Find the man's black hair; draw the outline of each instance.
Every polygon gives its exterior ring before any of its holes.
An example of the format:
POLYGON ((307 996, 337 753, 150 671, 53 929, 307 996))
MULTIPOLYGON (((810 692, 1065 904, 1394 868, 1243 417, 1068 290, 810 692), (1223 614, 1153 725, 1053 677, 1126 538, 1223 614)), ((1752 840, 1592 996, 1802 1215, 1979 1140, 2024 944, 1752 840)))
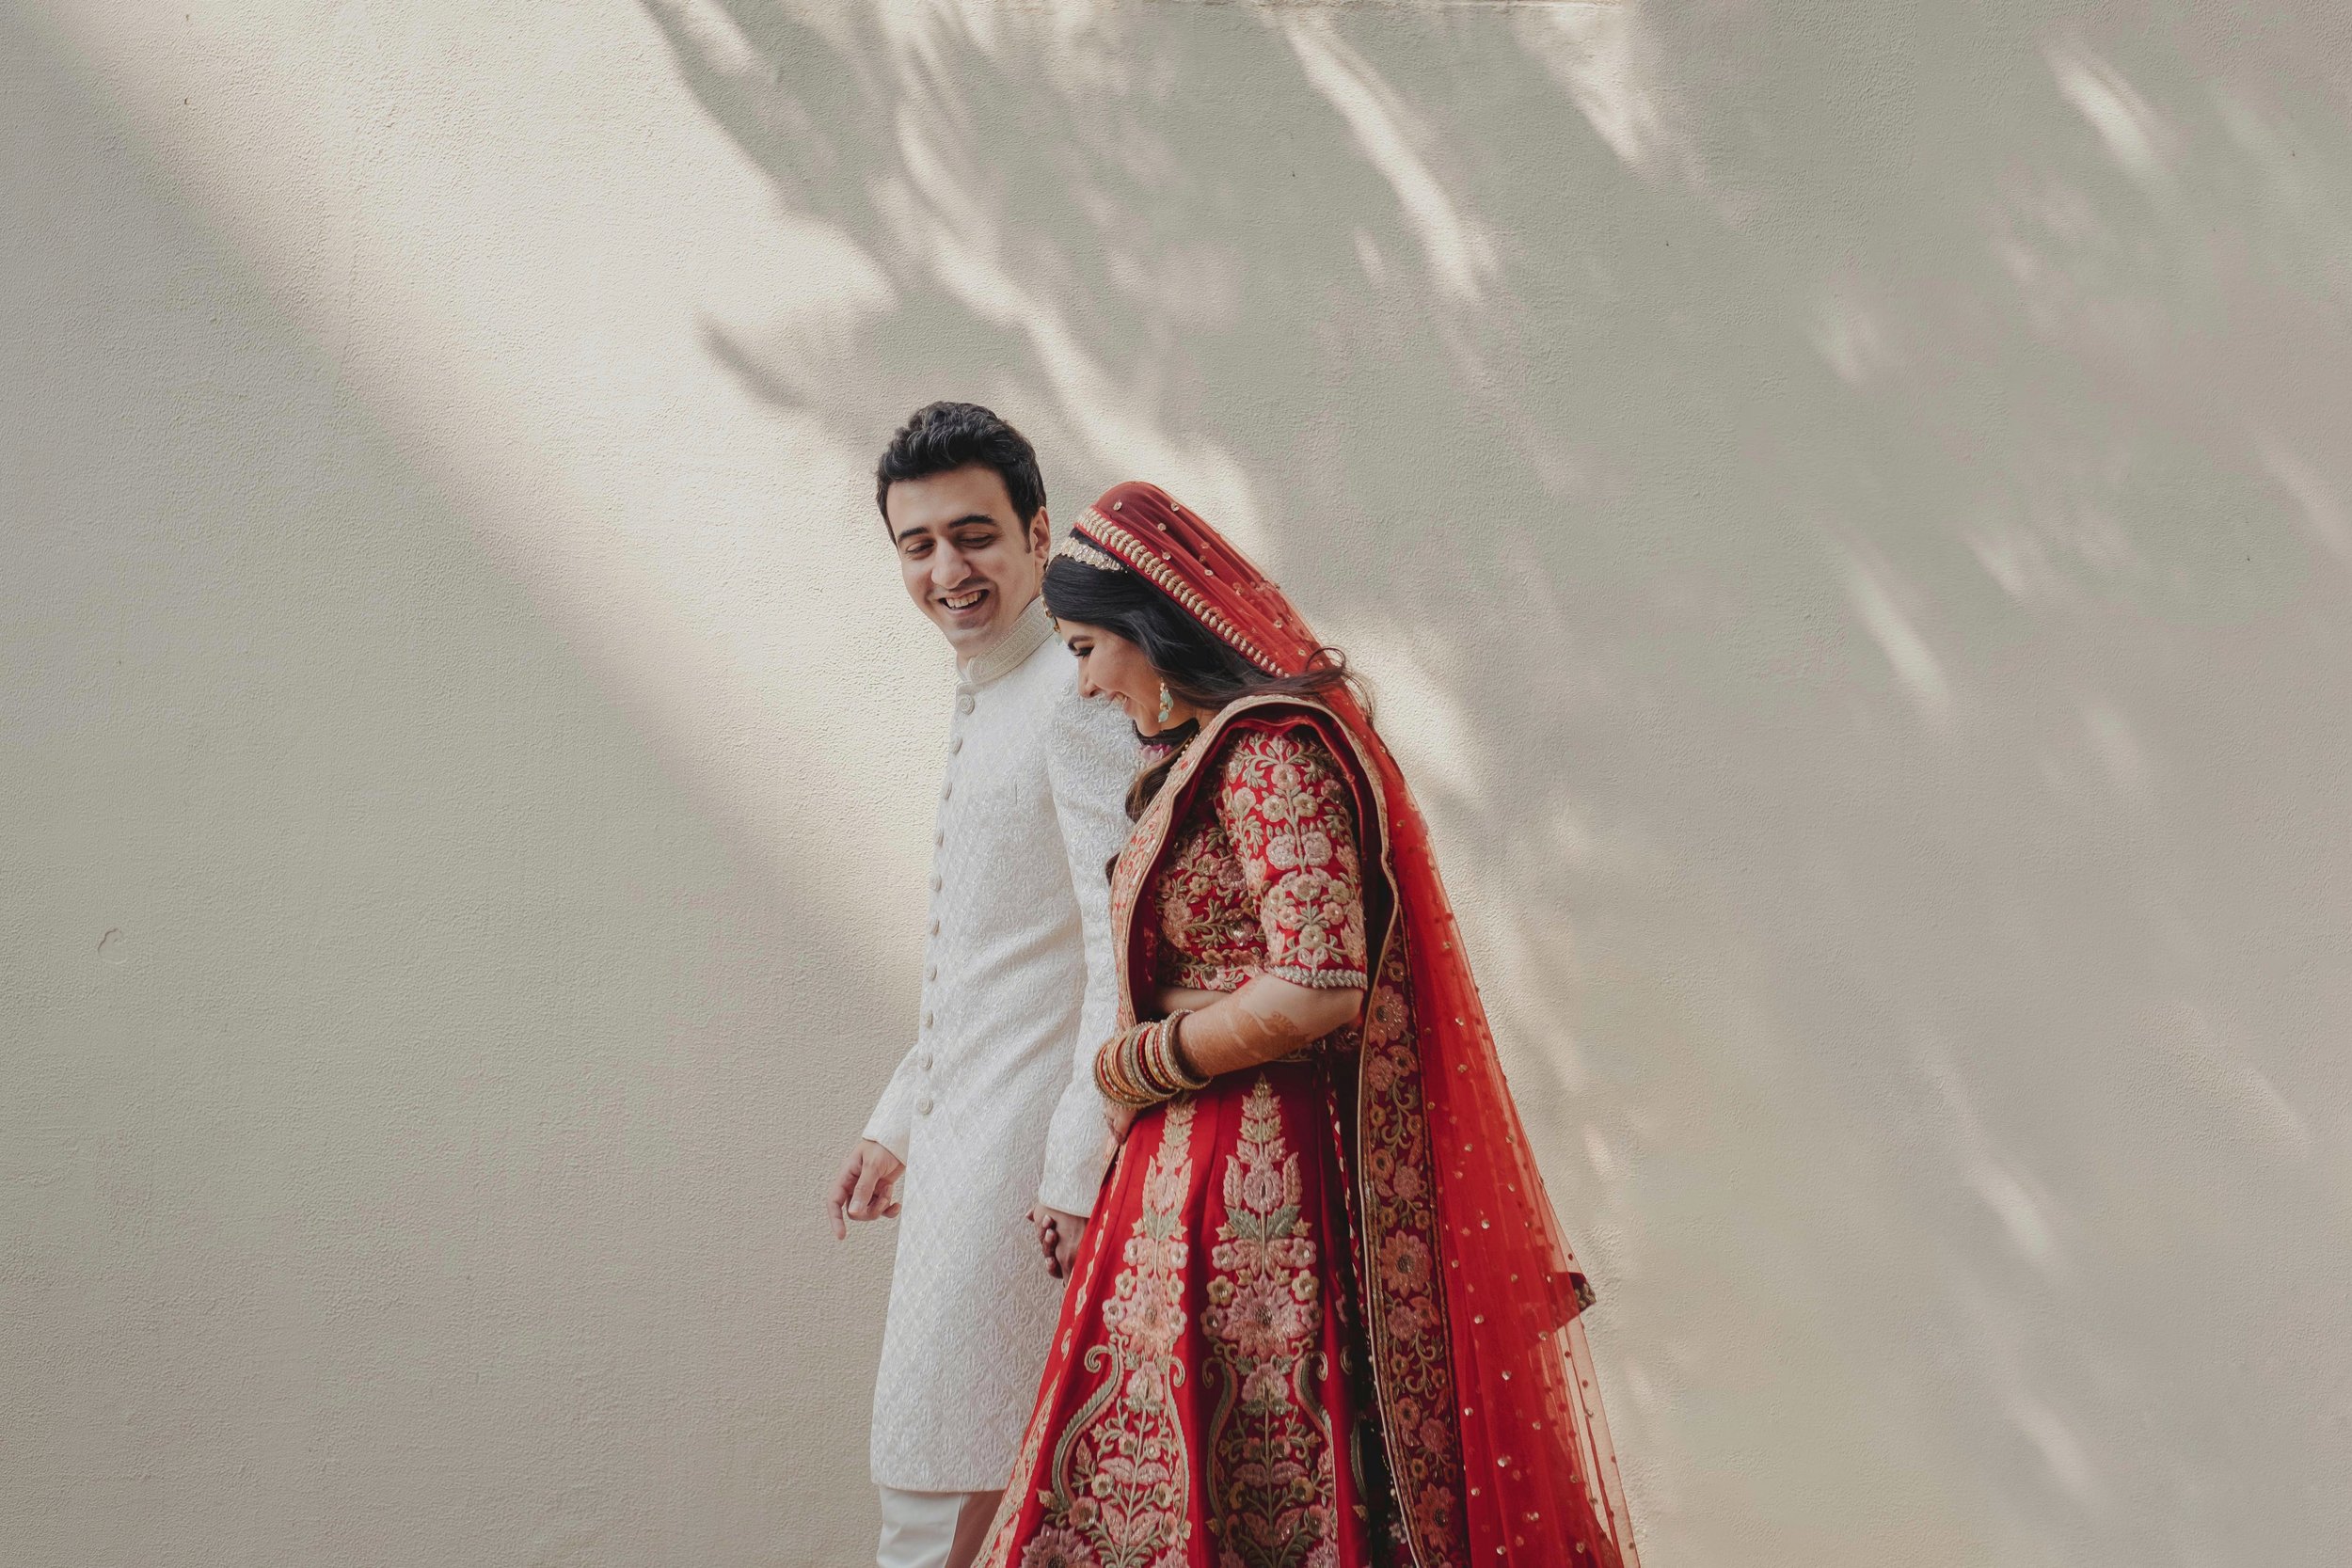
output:
POLYGON ((1046 503, 1043 483, 1033 446, 1020 432, 985 406, 941 400, 915 411, 892 437, 876 467, 876 501, 887 525, 886 497, 891 484, 977 465, 993 469, 1001 477, 1016 515, 1025 530, 1046 503))

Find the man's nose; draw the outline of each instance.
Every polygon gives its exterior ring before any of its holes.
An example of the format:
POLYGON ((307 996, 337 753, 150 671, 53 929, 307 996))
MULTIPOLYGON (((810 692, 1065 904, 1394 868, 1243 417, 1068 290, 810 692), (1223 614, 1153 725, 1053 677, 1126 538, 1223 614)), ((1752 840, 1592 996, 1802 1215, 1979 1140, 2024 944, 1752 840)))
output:
POLYGON ((965 581, 969 575, 969 563, 958 549, 951 545, 942 544, 933 553, 931 564, 931 577, 935 586, 943 590, 952 589, 965 581))

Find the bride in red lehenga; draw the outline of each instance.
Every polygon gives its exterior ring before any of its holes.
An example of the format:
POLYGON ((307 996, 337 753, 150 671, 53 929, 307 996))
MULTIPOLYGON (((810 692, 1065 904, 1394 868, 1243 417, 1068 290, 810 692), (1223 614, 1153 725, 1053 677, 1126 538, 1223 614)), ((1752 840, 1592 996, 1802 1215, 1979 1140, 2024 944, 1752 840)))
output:
POLYGON ((984 1561, 1002 1568, 1634 1568, 1633 1538, 1578 1314, 1591 1298, 1559 1231, 1498 1063, 1418 808, 1338 664, 1273 584, 1205 523, 1153 485, 1127 483, 1089 507, 1046 573, 1044 594, 1090 689, 1118 697, 1160 750, 1136 785, 1135 835, 1113 867, 1112 925, 1123 973, 1120 1025, 1094 1069, 1124 1140, 1086 1229, 1036 1406, 984 1561))

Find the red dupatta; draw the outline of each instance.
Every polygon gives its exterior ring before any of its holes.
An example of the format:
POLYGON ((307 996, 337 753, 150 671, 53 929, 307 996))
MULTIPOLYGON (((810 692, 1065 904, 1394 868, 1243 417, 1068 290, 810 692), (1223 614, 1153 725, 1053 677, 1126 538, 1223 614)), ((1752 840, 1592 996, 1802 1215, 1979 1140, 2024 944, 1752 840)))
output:
MULTIPOLYGON (((1236 701, 1213 719, 1138 825, 1128 856, 1157 858, 1200 764, 1229 727, 1310 723, 1349 775, 1362 829, 1371 962, 1359 1059, 1353 1202, 1361 1236, 1365 1309, 1385 1449, 1417 1568, 1638 1568, 1632 1530, 1579 1313, 1592 1298, 1555 1218, 1502 1072, 1421 813, 1394 760, 1355 697, 1343 687, 1311 699, 1273 696, 1236 701)), ((1154 485, 1116 485, 1083 515, 1074 531, 1081 562, 1136 571, 1260 670, 1285 676, 1311 669, 1322 645, 1279 588, 1214 530, 1154 485)), ((1118 910, 1113 922, 1126 957, 1131 910, 1118 910)))

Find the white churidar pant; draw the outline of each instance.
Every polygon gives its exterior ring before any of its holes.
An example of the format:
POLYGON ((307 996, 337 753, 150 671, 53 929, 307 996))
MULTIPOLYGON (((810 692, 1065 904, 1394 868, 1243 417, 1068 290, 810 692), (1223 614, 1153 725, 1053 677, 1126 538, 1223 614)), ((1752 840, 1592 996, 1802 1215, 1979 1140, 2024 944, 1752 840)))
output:
MULTIPOLYGON (((885 1486, 881 1488, 882 1530, 877 1556, 877 1568, 946 1568, 957 1539, 959 1524, 967 1511, 992 1516, 998 1493, 931 1493, 904 1491, 885 1486)), ((968 1531, 967 1545, 976 1553, 987 1521, 984 1516, 976 1518, 968 1531)))

